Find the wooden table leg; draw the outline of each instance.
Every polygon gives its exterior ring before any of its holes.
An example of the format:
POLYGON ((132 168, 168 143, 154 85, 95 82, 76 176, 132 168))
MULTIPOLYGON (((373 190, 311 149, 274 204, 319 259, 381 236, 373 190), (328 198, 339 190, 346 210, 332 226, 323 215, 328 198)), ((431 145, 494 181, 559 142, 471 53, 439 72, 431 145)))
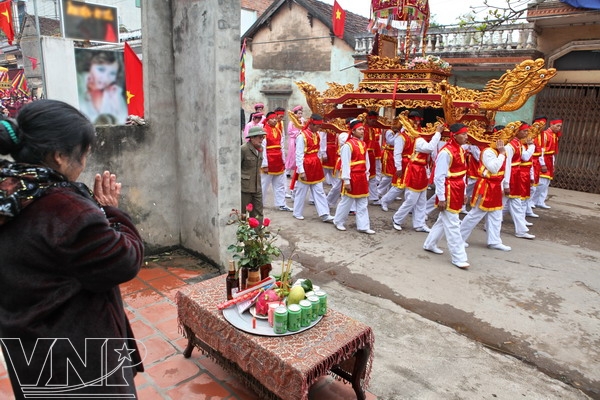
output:
POLYGON ((355 354, 355 363, 352 375, 352 386, 356 394, 358 400, 366 400, 366 395, 361 383, 362 379, 365 378, 366 369, 369 358, 371 351, 371 347, 366 347, 358 350, 355 354))
POLYGON ((185 332, 185 336, 187 337, 188 341, 188 342, 187 346, 183 352, 184 357, 189 359, 191 355, 194 348, 195 335, 191 328, 183 324, 183 328, 185 332))

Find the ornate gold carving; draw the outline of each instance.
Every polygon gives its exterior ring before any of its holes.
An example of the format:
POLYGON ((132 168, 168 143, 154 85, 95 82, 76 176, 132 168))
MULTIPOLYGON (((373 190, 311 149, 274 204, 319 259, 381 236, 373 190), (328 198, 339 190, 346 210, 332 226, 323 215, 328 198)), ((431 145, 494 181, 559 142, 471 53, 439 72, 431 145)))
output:
POLYGON ((399 57, 395 57, 391 58, 382 56, 372 55, 367 55, 368 69, 371 70, 376 70, 397 69, 401 69, 402 67, 401 59, 399 57))

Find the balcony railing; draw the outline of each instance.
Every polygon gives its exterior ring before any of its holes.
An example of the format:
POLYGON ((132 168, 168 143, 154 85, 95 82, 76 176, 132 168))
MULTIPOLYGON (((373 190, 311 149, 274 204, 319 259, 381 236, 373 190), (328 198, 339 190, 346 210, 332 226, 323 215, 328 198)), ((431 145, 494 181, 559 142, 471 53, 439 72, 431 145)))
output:
MULTIPOLYGON (((449 26, 433 27, 428 30, 424 43, 421 36, 413 35, 408 37, 403 30, 398 36, 398 55, 405 55, 408 47, 409 54, 416 55, 426 54, 431 55, 451 55, 455 53, 480 53, 484 52, 488 55, 495 52, 504 54, 508 52, 524 50, 536 51, 537 45, 537 36, 532 23, 519 23, 521 24, 502 25, 491 30, 481 31, 474 28, 468 28, 456 26, 449 26)), ((374 34, 365 33, 356 37, 355 50, 355 56, 360 57, 371 53, 374 42, 374 34)))

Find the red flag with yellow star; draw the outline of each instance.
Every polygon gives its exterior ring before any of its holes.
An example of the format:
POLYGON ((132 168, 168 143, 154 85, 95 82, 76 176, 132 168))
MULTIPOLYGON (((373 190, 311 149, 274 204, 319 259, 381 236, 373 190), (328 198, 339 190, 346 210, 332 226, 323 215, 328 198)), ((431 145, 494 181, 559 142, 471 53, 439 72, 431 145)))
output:
POLYGON ((5 34, 9 43, 11 46, 14 39, 13 19, 12 14, 11 1, 5 1, 0 3, 0 28, 5 34))
POLYGON ((140 117, 144 117, 144 103, 143 80, 143 71, 142 62, 127 42, 125 42, 124 51, 125 75, 125 81, 128 110, 128 115, 136 115, 140 117))
POLYGON ((345 10, 343 10, 336 0, 334 3, 332 15, 333 32, 336 37, 343 39, 344 33, 345 22, 346 14, 345 10))

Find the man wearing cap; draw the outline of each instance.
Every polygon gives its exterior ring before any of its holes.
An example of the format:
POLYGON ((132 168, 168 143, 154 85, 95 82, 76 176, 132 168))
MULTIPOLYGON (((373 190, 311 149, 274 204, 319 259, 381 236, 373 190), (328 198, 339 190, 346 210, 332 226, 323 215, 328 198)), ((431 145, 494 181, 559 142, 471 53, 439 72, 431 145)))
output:
POLYGON ((563 121, 559 119, 550 120, 549 127, 540 136, 542 153, 539 159, 540 163, 540 180, 533 201, 536 207, 543 209, 549 209, 552 208, 545 203, 547 198, 550 182, 553 178, 554 174, 555 156, 558 152, 558 139, 561 135, 563 121))
POLYGON ((505 148, 507 160, 503 182, 504 198, 505 206, 510 214, 515 227, 515 236, 519 238, 530 239, 534 239, 535 235, 529 234, 525 217, 526 212, 524 202, 529 198, 530 186, 530 169, 526 167, 522 167, 523 162, 529 161, 535 149, 532 139, 528 138, 528 131, 530 127, 527 123, 522 122, 516 136, 508 144, 505 148), (527 140, 527 148, 522 144, 522 140, 527 140))
POLYGON ((241 210, 246 210, 247 204, 252 204, 253 208, 249 215, 262 221, 263 215, 262 186, 261 188, 261 166, 263 157, 262 144, 266 132, 259 126, 250 128, 248 135, 248 141, 241 146, 241 210))
POLYGON ((358 231, 367 234, 375 234, 375 231, 370 228, 370 223, 368 211, 368 205, 369 187, 367 174, 369 170, 369 161, 366 146, 363 141, 364 135, 364 127, 361 121, 354 119, 349 124, 352 135, 341 148, 340 154, 341 166, 341 177, 343 184, 340 204, 338 205, 333 222, 337 229, 344 232, 346 229, 344 225, 352 206, 356 204, 356 223, 358 231))
MULTIPOLYGON (((387 193, 380 200, 382 211, 388 211, 389 204, 402 194, 405 188, 404 179, 404 175, 405 169, 414 151, 415 145, 415 139, 403 127, 395 138, 393 154, 394 164, 396 170, 395 175, 392 180, 391 186, 387 193)), ((414 110, 409 113, 408 118, 411 122, 416 130, 420 132, 422 119, 421 115, 418 111, 414 110)))
POLYGON ((503 141, 498 139, 493 146, 490 144, 480 153, 481 165, 479 169, 479 177, 476 182, 471 201, 471 209, 463 219, 460 226, 460 231, 462 239, 466 242, 476 225, 485 217, 487 217, 486 223, 487 243, 487 248, 505 251, 510 251, 512 248, 503 244, 500 235, 502 222, 503 196, 502 182, 504 177, 506 162, 506 153, 503 141))
POLYGON ((440 150, 436 159, 434 177, 436 202, 439 210, 439 216, 424 242, 423 249, 436 254, 443 254, 442 250, 438 247, 438 243, 444 235, 452 258, 452 264, 458 268, 465 269, 470 266, 465 249, 465 243, 461 237, 459 213, 465 201, 465 177, 467 169, 463 146, 467 140, 468 127, 463 124, 458 123, 450 126, 450 139, 444 147, 440 150))
POLYGON ((261 168, 263 174, 261 178, 262 184, 262 191, 265 196, 268 191, 269 186, 272 186, 275 206, 279 211, 292 211, 285 203, 285 188, 286 182, 283 149, 284 138, 279 126, 279 118, 275 112, 270 112, 266 115, 264 130, 266 134, 262 144, 263 150, 263 158, 261 168))
POLYGON ((444 129, 443 125, 439 123, 434 134, 428 142, 423 136, 416 137, 414 152, 407 165, 404 178, 405 190, 405 199, 403 203, 392 218, 392 224, 394 229, 399 231, 403 229, 401 226, 407 218, 409 213, 412 212, 412 216, 413 228, 418 232, 431 232, 425 223, 426 217, 425 209, 427 200, 427 190, 429 182, 429 178, 427 174, 427 166, 431 153, 437 150, 438 144, 441 138, 441 133, 444 129))
POLYGON ((293 211, 293 215, 296 219, 303 220, 304 218, 303 213, 306 196, 310 190, 319 216, 323 222, 329 222, 333 221, 334 217, 330 215, 326 197, 323 189, 324 173, 321 161, 319 158, 320 142, 320 138, 318 134, 318 128, 323 122, 323 117, 317 114, 313 114, 302 131, 298 136, 296 142, 296 160, 298 180, 295 185, 295 191, 293 211))

